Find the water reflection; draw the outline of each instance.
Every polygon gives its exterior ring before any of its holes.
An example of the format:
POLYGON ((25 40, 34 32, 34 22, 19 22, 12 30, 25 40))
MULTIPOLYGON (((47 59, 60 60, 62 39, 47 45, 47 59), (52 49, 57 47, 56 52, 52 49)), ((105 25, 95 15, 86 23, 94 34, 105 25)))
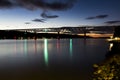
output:
POLYGON ((60 39, 57 39, 57 49, 59 53, 60 50, 60 39))
POLYGON ((35 39, 34 44, 35 55, 37 52, 37 44, 35 39))
POLYGON ((24 40, 24 53, 26 57, 28 52, 27 40, 24 40))
MULTIPOLYGON (((92 64, 99 62, 104 59, 104 57, 106 53, 108 50, 108 44, 105 40, 101 39, 85 39, 87 40, 81 39, 59 39, 61 40, 53 39, 39 39, 37 40, 20 40, 12 41, 14 40, 2 41, 1 39, 0 44, 0 71, 2 75, 2 69, 6 70, 7 76, 15 75, 16 78, 25 76, 28 74, 29 79, 20 79, 23 80, 32 80, 29 78, 33 77, 38 78, 40 79, 39 80, 48 80, 47 78, 49 78, 49 80, 77 80, 79 79, 82 80, 89 80, 87 79, 81 79, 82 78, 87 78, 86 75, 88 75, 92 68, 92 64), (8 73, 9 70, 11 70, 11 74, 8 73), (44 76, 46 78, 45 79, 43 78, 44 76), (13 74, 13 70, 14 68, 14 72, 13 74), (92 43, 89 42, 93 41, 92 42, 92 43), (19 73, 20 71, 21 73, 21 74, 19 73), (47 67, 50 66, 49 68, 47 67)), ((1 79, 4 80, 9 80, 7 79, 1 79)), ((37 78, 33 80, 38 80, 37 78)), ((14 79, 12 80, 16 80, 18 79, 14 79)))
POLYGON ((16 43, 16 42, 15 40, 14 49, 16 55, 17 50, 16 46, 17 48, 16 43))
POLYGON ((73 53, 73 48, 72 39, 70 39, 70 49, 69 47, 70 51, 70 57, 71 59, 73 55, 72 51, 73 53))
POLYGON ((44 39, 44 58, 46 66, 48 66, 48 40, 46 39, 44 39))

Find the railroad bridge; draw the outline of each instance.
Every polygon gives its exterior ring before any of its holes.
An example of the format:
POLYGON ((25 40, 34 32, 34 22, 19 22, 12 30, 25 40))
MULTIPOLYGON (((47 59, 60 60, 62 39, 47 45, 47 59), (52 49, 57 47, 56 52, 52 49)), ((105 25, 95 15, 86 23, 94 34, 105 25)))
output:
POLYGON ((120 37, 120 26, 80 26, 78 27, 64 27, 48 28, 40 28, 26 29, 22 29, 6 30, 1 30, 0 33, 1 34, 0 37, 1 39, 5 38, 3 39, 9 38, 7 39, 12 38, 13 38, 13 37, 18 39, 20 37, 27 37, 25 38, 29 37, 32 38, 34 37, 41 38, 45 36, 46 36, 46 32, 47 33, 47 37, 52 38, 52 37, 55 38, 53 37, 57 38, 57 35, 59 38, 59 35, 63 35, 60 37, 69 37, 67 36, 71 37, 68 35, 75 35, 82 34, 82 36, 86 37, 87 35, 85 34, 91 34, 89 35, 94 34, 103 34, 101 35, 106 34, 114 34, 114 36, 116 36, 120 37), (42 37, 40 36, 43 35, 42 37))
POLYGON ((117 27, 115 26, 81 26, 83 27, 79 26, 81 27, 66 27, 52 28, 42 28, 28 29, 20 29, 16 31, 20 31, 24 32, 37 33, 60 33, 67 34, 65 33, 70 34, 74 34, 87 33, 113 33, 114 31, 114 27, 117 27))

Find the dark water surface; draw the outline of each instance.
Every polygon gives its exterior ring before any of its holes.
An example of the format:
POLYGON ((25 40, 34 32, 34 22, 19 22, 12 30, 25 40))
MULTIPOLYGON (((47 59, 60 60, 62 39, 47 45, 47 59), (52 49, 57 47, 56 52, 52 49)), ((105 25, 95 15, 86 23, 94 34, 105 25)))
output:
POLYGON ((92 64, 98 63, 105 59, 105 55, 107 52, 109 48, 109 43, 104 39, 85 39, 87 40, 81 39, 59 39, 61 40, 55 39, 41 39, 37 40, 0 40, 0 80, 91 80, 91 76, 93 68, 92 64))

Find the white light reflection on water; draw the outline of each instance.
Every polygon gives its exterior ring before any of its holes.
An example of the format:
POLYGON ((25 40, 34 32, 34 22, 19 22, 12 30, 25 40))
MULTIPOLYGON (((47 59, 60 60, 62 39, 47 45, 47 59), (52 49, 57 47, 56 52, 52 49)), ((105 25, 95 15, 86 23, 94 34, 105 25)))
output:
POLYGON ((48 40, 46 39, 44 39, 44 58, 46 66, 48 66, 48 40))

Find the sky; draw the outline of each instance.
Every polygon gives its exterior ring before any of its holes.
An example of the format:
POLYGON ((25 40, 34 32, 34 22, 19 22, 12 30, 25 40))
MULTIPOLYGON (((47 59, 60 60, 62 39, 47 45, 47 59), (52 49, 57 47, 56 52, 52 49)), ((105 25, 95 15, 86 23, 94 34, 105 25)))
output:
POLYGON ((37 28, 48 28, 67 27, 72 27, 85 26, 87 25, 92 26, 111 25, 119 25, 120 23, 120 0, 0 0, 0 29, 18 29, 37 28))

